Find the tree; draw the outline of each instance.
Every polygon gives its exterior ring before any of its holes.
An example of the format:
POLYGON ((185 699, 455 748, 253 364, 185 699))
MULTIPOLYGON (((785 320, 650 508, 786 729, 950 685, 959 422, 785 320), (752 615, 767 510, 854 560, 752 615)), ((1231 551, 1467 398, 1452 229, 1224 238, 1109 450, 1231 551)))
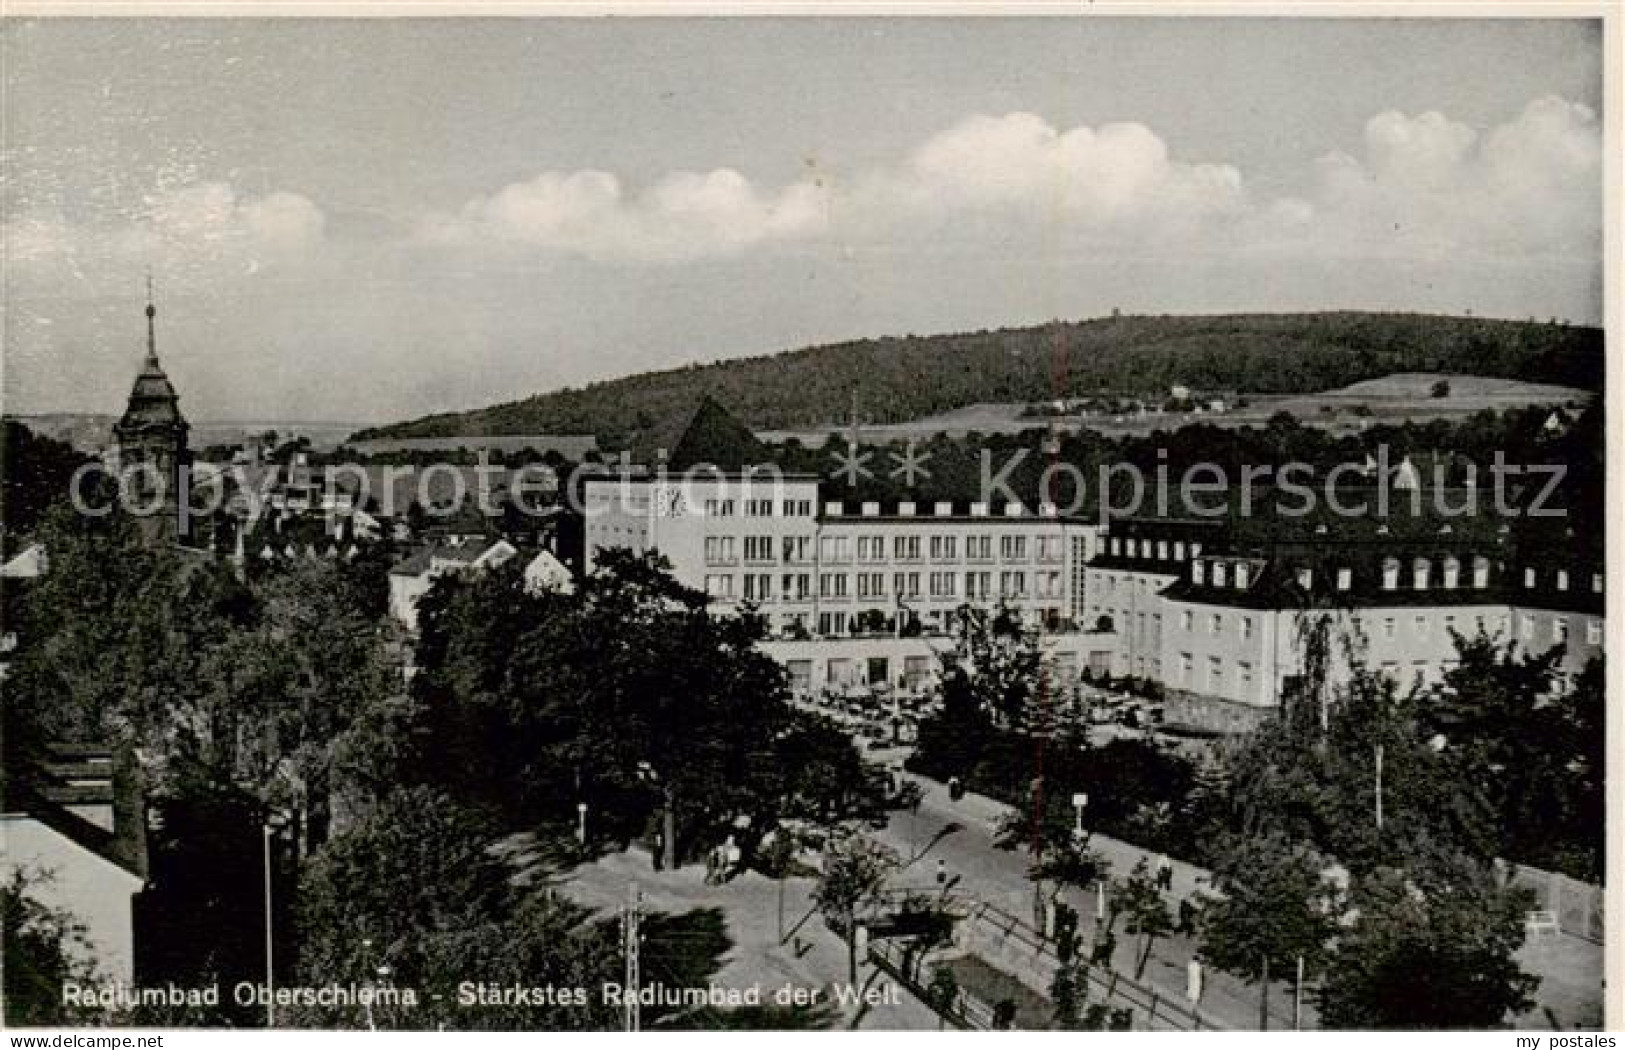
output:
POLYGON ((1023 624, 1020 612, 1002 603, 991 611, 967 605, 957 610, 954 622, 954 650, 943 657, 945 678, 951 671, 963 676, 963 683, 979 707, 990 714, 999 725, 1009 727, 1020 723, 1029 705, 1038 699, 1041 686, 1042 657, 1036 630, 1023 624))
POLYGON ((1524 938, 1523 918, 1533 899, 1528 892, 1511 887, 1494 867, 1459 855, 1421 870, 1386 869, 1359 881, 1352 896, 1357 916, 1341 937, 1317 997, 1323 1025, 1334 1029, 1494 1028, 1533 1006, 1530 995, 1540 980, 1520 970, 1515 955, 1524 938))
MULTIPOLYGON (((451 976, 434 965, 447 950, 444 941, 463 937, 500 917, 509 903, 507 873, 490 854, 491 828, 479 815, 426 788, 403 788, 383 800, 374 810, 311 857, 300 879, 297 920, 300 980, 313 986, 370 982, 379 965, 389 965, 402 986, 426 988, 451 976)), ((357 1026, 361 1018, 351 1010, 319 1018, 324 1022, 357 1026)))
POLYGON ((1520 653, 1512 640, 1501 644, 1481 634, 1457 639, 1459 660, 1433 691, 1425 708, 1425 729, 1435 736, 1458 776, 1482 785, 1495 831, 1494 851, 1507 859, 1557 868, 1581 878, 1599 879, 1604 868, 1602 822, 1604 789, 1601 774, 1605 736, 1601 661, 1584 670, 1569 689, 1561 686, 1556 673, 1561 647, 1541 653, 1520 653))
POLYGON ((719 615, 703 595, 677 583, 660 558, 610 550, 599 555, 600 569, 572 594, 528 594, 516 565, 438 581, 420 605, 420 668, 414 687, 432 760, 425 769, 444 789, 506 821, 525 820, 567 835, 579 800, 591 793, 599 833, 609 839, 638 836, 658 820, 667 858, 674 862, 734 834, 747 854, 789 806, 831 807, 857 797, 856 784, 831 785, 831 776, 851 775, 850 742, 834 748, 829 733, 801 725, 792 716, 784 670, 757 647, 766 627, 757 615, 719 615), (803 764, 793 758, 797 741, 816 745, 803 764))
POLYGON ((857 942, 857 916, 860 909, 877 898, 891 874, 899 867, 900 861, 895 851, 860 834, 846 833, 831 839, 825 846, 822 871, 812 897, 828 923, 842 935, 848 946, 849 980, 856 982, 858 975, 857 942))
POLYGON ((1125 917, 1125 933, 1142 937, 1140 949, 1136 956, 1135 980, 1142 977, 1156 940, 1174 931, 1174 921, 1172 913, 1155 881, 1146 859, 1142 858, 1125 878, 1116 880, 1112 896, 1113 907, 1125 917))
POLYGON ((1200 908, 1201 958, 1215 967, 1260 985, 1260 1029, 1268 1029, 1268 992, 1272 974, 1282 974, 1301 957, 1308 975, 1321 971, 1344 909, 1341 889, 1329 875, 1332 861, 1312 847, 1276 832, 1257 838, 1233 835, 1219 846, 1212 879, 1217 895, 1204 899, 1200 908))
POLYGON ((89 986, 97 984, 93 968, 85 959, 89 948, 82 926, 69 914, 40 902, 35 888, 44 876, 14 870, 0 886, 0 925, 3 929, 4 1016, 9 1026, 38 1027, 83 1023, 84 1019, 63 997, 63 986, 69 982, 89 986))

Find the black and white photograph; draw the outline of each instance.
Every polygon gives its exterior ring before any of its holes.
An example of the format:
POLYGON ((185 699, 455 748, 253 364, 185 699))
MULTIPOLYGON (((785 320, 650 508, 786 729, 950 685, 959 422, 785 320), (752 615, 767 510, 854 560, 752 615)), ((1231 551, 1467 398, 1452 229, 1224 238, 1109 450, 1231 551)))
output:
POLYGON ((1409 10, 1360 5, 834 9, 235 4, 9 4, 0 13, 0 1022, 11 1045, 165 1047, 267 1027, 343 1043, 412 1033, 822 1031, 1183 1033, 1438 1030, 1496 1032, 1505 1048, 1609 1047, 1625 1016, 1606 902, 1620 858, 1607 753, 1622 726, 1608 650, 1608 438, 1625 439, 1604 388, 1619 305, 1620 8, 1604 2, 1409 10))

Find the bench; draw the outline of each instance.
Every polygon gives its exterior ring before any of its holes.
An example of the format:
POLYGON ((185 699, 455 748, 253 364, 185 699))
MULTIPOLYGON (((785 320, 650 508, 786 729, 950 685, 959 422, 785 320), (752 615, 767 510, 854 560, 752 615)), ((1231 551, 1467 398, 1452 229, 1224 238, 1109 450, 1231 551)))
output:
POLYGON ((1547 910, 1535 910, 1527 913, 1524 925, 1527 933, 1534 934, 1549 933, 1556 934, 1561 932, 1558 918, 1555 911, 1547 910))

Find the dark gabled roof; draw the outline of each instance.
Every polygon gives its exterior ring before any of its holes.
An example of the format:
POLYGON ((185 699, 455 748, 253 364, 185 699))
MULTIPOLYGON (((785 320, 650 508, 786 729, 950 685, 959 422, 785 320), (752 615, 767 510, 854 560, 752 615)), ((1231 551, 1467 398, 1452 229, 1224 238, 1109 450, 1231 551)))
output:
POLYGON ((147 872, 145 816, 135 761, 129 752, 116 755, 107 749, 94 746, 48 743, 38 761, 21 763, 5 777, 5 810, 26 814, 71 841, 133 875, 144 878, 147 872), (68 806, 105 805, 112 810, 114 827, 111 831, 71 811, 68 806))
POLYGON ((402 561, 393 566, 390 570, 390 575, 413 576, 420 576, 429 570, 434 554, 434 548, 430 546, 418 550, 402 561))
POLYGON ((724 471, 736 471, 768 462, 770 458, 765 448, 752 431, 737 420, 713 398, 707 395, 703 399, 668 455, 666 466, 669 471, 685 471, 697 466, 706 465, 724 471))

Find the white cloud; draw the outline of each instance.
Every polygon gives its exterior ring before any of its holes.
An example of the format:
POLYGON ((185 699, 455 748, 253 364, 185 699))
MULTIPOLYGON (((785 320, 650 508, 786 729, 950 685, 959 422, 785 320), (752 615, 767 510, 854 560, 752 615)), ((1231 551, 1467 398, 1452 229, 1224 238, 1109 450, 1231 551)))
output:
POLYGON ((1184 161, 1152 128, 1125 122, 1061 129, 1032 113, 973 115, 925 139, 894 165, 859 173, 846 180, 797 181, 776 189, 757 186, 734 170, 671 174, 638 193, 629 192, 615 175, 603 171, 549 172, 472 201, 459 213, 429 215, 419 231, 434 243, 516 243, 604 261, 671 262, 730 255, 775 242, 824 237, 849 246, 944 239, 993 245, 1037 238, 1052 251, 1058 238, 1119 247, 1173 243, 1192 251, 1271 250, 1318 258, 1413 256, 1432 259, 1455 251, 1505 255, 1596 254, 1600 246, 1600 127, 1591 109, 1557 98, 1542 98, 1503 124, 1480 131, 1434 110, 1413 116, 1392 110, 1371 117, 1356 151, 1322 156, 1309 169, 1310 192, 1258 200, 1235 164, 1184 161))
POLYGON ((251 273, 266 264, 305 257, 324 240, 326 216, 314 202, 294 192, 277 191, 261 196, 242 196, 228 183, 212 181, 190 184, 152 194, 118 221, 74 222, 58 211, 36 210, 8 218, 0 230, 7 261, 20 278, 95 280, 109 268, 149 268, 174 276, 204 276, 222 267, 251 273))
POLYGON ((1554 96, 1535 100, 1514 118, 1481 134, 1434 111, 1413 117, 1393 111, 1374 116, 1365 126, 1363 158, 1335 152, 1316 161, 1312 220, 1299 224, 1304 235, 1347 250, 1357 248, 1388 253, 1467 251, 1512 255, 1559 254, 1599 256, 1601 231, 1601 131, 1594 111, 1554 96))
POLYGON ((469 202, 457 216, 430 215, 420 231, 431 241, 455 243, 489 238, 553 249, 602 261, 670 262, 739 252, 762 242, 808 235, 824 228, 826 212, 819 190, 809 183, 795 183, 773 194, 760 191, 735 170, 721 169, 704 174, 681 172, 667 176, 637 196, 628 196, 615 174, 592 170, 570 173, 546 172, 527 182, 510 184, 491 196, 469 202))
POLYGON ((1188 164, 1171 160, 1168 145, 1146 126, 1135 123, 1115 123, 1060 131, 1036 115, 1017 112, 1000 117, 974 116, 932 137, 915 151, 900 174, 881 176, 882 185, 891 182, 890 192, 924 213, 991 207, 1048 223, 1058 222, 1091 230, 1151 234, 1238 212, 1245 204, 1241 174, 1230 165, 1188 164))

